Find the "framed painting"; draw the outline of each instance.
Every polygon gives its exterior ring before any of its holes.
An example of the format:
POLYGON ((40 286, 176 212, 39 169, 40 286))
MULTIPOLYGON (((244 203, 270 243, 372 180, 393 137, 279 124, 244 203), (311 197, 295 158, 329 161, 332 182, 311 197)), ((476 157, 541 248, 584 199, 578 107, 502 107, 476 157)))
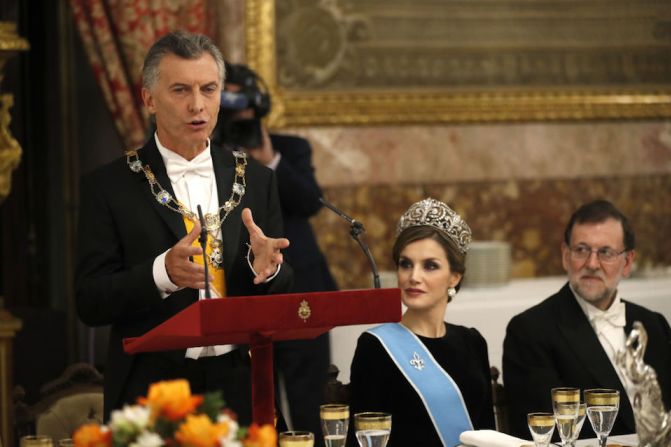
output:
POLYGON ((666 0, 245 0, 246 61, 264 78, 274 100, 269 125, 276 127, 311 125, 387 124, 606 119, 662 119, 671 117, 671 8, 666 0))

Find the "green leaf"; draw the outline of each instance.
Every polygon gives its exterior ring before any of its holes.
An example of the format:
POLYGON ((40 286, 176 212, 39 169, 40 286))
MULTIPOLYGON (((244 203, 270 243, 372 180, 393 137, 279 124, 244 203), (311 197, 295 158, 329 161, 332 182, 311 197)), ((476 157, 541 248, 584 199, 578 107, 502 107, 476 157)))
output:
POLYGON ((221 391, 217 391, 215 392, 208 393, 203 396, 203 401, 197 410, 199 414, 200 413, 206 414, 213 422, 217 422, 218 416, 220 412, 224 407, 225 403, 221 391))
POLYGON ((155 423, 154 427, 154 431, 158 434, 165 440, 174 438, 174 434, 182 421, 174 422, 168 420, 163 418, 158 418, 155 423))

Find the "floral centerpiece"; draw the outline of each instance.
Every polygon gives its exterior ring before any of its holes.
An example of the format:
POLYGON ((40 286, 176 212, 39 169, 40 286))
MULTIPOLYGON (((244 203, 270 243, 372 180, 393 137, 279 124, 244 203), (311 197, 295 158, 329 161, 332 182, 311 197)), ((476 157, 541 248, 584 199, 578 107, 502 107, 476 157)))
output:
POLYGON ((188 380, 174 380, 154 383, 150 387, 147 397, 138 398, 138 405, 128 405, 120 410, 113 411, 108 425, 86 424, 77 429, 73 436, 75 447, 152 447, 169 446, 192 447, 277 447, 277 435, 274 427, 270 425, 259 426, 253 423, 249 428, 239 428, 233 413, 224 409, 224 402, 219 392, 192 396, 188 380))

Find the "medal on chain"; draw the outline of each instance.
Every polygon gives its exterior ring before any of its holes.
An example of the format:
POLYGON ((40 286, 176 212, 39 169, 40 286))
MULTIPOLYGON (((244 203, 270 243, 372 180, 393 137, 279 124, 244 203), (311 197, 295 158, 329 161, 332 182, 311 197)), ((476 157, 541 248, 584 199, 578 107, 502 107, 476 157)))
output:
MULTIPOLYGON (((246 182, 245 175, 247 160, 246 152, 240 151, 232 151, 236 164, 234 181, 230 197, 219 208, 216 213, 206 213, 204 217, 206 230, 210 236, 211 252, 208 256, 211 264, 217 268, 223 268, 223 241, 217 237, 224 222, 228 216, 239 204, 245 193, 246 182)), ((151 192, 159 203, 169 209, 182 215, 194 222, 198 220, 197 216, 160 185, 149 165, 143 163, 136 150, 130 150, 126 152, 127 163, 130 170, 135 173, 143 173, 149 184, 151 192)))

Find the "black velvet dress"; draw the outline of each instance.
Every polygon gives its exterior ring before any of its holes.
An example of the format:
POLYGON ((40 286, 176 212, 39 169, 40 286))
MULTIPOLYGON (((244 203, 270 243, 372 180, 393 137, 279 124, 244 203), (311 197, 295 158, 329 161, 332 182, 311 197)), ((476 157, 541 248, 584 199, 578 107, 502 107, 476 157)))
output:
MULTIPOLYGON (((369 333, 364 333, 359 337, 351 368, 351 418, 348 443, 350 447, 358 446, 354 434, 353 414, 365 411, 379 411, 392 413, 392 432, 387 447, 405 447, 442 446, 441 441, 420 398, 412 386, 405 378, 377 338, 369 333)), ((446 335, 437 339, 418 336, 444 370, 449 374, 458 386, 464 399, 471 420, 475 429, 494 429, 495 427, 490 379, 490 371, 486 341, 476 329, 446 323, 446 335)))

